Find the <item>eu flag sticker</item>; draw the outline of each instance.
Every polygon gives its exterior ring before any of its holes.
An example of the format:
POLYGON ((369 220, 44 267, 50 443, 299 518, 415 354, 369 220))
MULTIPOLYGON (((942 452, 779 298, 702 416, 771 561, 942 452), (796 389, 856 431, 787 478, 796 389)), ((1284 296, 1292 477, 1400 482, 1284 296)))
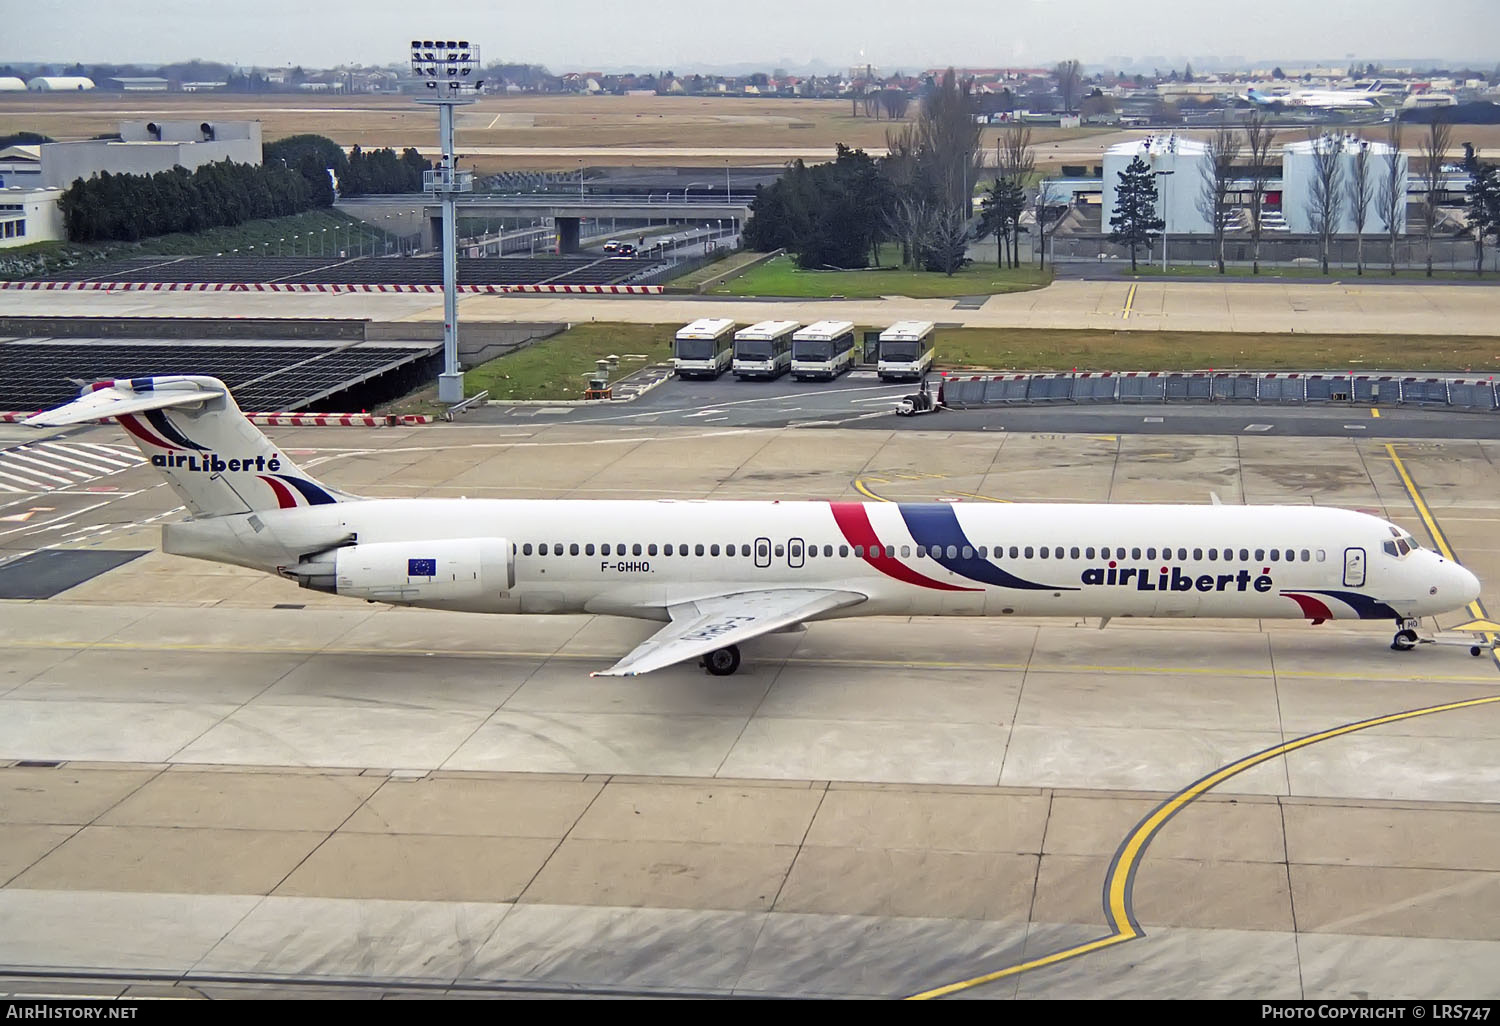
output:
POLYGON ((436 575, 436 560, 431 558, 408 559, 408 577, 432 577, 436 575))

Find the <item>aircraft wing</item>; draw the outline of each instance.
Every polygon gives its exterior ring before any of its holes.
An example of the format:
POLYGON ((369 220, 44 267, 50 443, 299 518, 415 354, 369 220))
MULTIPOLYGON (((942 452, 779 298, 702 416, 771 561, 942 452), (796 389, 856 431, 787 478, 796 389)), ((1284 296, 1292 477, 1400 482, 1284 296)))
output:
POLYGON ((724 594, 668 607, 672 621, 607 670, 596 672, 591 676, 633 676, 661 668, 797 624, 820 613, 865 602, 866 596, 856 592, 809 588, 788 588, 724 594))

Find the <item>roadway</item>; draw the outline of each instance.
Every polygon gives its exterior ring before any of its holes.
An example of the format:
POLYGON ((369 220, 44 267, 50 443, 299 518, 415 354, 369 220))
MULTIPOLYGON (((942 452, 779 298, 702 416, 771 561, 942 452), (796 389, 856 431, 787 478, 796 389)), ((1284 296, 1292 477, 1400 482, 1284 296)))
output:
MULTIPOLYGON (((1423 334, 1493 335, 1500 315, 1500 289, 1403 284, 1382 285, 1354 282, 1099 281, 1068 279, 1039 290, 986 297, 976 304, 955 299, 915 299, 897 296, 860 300, 759 299, 723 296, 593 297, 557 295, 470 296, 460 299, 460 319, 577 322, 588 320, 680 324, 702 317, 730 315, 745 323, 774 318, 798 319, 806 323, 831 317, 871 325, 916 318, 954 326, 1025 328, 1389 334, 1393 336, 1423 334)), ((0 289, 0 315, 361 317, 377 320, 442 320, 442 303, 421 294, 268 294, 172 292, 34 292, 0 289)))
MULTIPOLYGON (((0 924, 0 980, 0 993, 295 995, 500 994, 902 996, 951 986, 975 997, 1498 998, 1500 831, 1500 672, 1453 646, 1391 653, 1386 623, 1113 622, 878 619, 818 624, 756 644, 733 679, 680 666, 622 683, 589 678, 654 628, 600 617, 483 617, 385 609, 158 552, 155 524, 181 514, 174 497, 111 426, 60 432, 49 455, 15 449, 39 436, 0 425, 0 445, 62 481, 0 500, 0 554, 145 552, 50 599, 5 601, 0 622, 0 767, 0 924), (1182 810, 1154 836, 1145 817, 1173 794, 1182 810)), ((1192 501, 1315 503, 1369 509, 1456 553, 1486 584, 1484 603, 1500 604, 1496 442, 1155 434, 957 433, 930 417, 903 431, 565 423, 541 415, 532 421, 390 429, 271 429, 276 442, 328 483, 369 495, 561 497, 1192 501)))

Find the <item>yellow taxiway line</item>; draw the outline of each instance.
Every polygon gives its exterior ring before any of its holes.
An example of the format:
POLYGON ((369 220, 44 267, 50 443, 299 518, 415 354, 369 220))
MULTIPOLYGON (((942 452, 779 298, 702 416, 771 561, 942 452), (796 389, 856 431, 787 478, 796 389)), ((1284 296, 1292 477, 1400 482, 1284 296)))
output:
POLYGON ((1122 315, 1122 320, 1127 319, 1130 315, 1138 286, 1137 284, 1132 284, 1129 289, 1125 302, 1122 315))
MULTIPOLYGON (((1172 817, 1216 786, 1258 765, 1312 745, 1374 727, 1443 712, 1500 703, 1500 694, 1403 711, 1354 722, 1298 738, 1245 757, 1208 774, 1179 791, 1156 808, 1135 827, 1117 849, 1106 878, 1103 897, 1104 915, 1111 931, 1102 937, 988 973, 911 995, 908 999, 919 1000, 943 997, 1026 972, 1073 959, 1145 936, 1133 908, 1134 877, 1150 844, 1172 817)), ((1411 475, 1391 444, 1384 446, 1407 492, 1438 550, 1448 559, 1458 562, 1447 540, 1411 475)), ((1476 619, 1488 619, 1482 603, 1476 600, 1467 607, 1476 619)), ((1485 637, 1492 645, 1496 634, 1486 632, 1485 637)), ((1500 653, 1492 653, 1499 666, 1500 653)))

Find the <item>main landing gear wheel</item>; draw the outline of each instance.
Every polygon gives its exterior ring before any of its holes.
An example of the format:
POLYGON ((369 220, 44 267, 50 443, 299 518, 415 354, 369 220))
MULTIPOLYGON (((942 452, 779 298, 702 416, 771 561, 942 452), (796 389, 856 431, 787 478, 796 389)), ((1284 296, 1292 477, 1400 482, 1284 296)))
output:
POLYGON ((740 652, 737 646, 731 645, 710 653, 700 659, 700 663, 710 675, 719 676, 727 676, 736 672, 740 666, 741 658, 740 652))
POLYGON ((1414 648, 1418 642, 1418 634, 1410 628, 1397 631, 1394 636, 1391 647, 1394 651, 1408 651, 1414 648))

